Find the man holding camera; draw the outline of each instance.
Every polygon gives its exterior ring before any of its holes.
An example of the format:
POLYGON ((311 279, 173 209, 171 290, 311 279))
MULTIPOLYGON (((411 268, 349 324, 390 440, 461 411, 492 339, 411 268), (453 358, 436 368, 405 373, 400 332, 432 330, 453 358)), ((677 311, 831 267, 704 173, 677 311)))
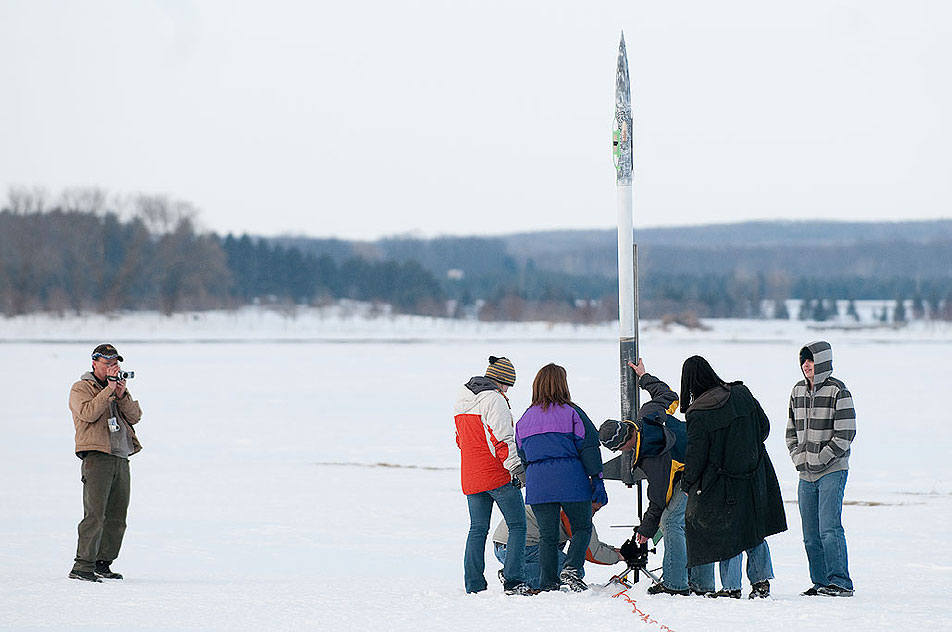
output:
POLYGON ((68 576, 74 579, 101 583, 101 578, 122 579, 122 575, 111 570, 110 565, 118 555, 125 530, 130 488, 129 457, 142 449, 133 427, 141 418, 142 409, 126 388, 126 381, 133 374, 121 371, 119 363, 123 358, 112 344, 100 344, 92 352, 92 370, 82 375, 70 390, 69 405, 75 428, 75 453, 82 461, 84 519, 78 524, 78 543, 74 566, 68 576))

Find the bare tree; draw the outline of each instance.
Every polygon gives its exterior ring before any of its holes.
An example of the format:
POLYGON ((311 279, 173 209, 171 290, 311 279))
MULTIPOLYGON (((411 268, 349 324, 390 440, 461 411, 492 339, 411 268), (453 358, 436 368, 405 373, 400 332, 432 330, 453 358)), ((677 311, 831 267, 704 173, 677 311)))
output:
POLYGON ((33 187, 11 186, 8 190, 8 208, 14 215, 25 215, 45 212, 47 208, 47 202, 49 195, 46 189, 41 187, 33 187))
POLYGON ((11 314, 21 314, 38 308, 41 290, 48 281, 51 275, 52 261, 40 227, 40 214, 22 214, 4 213, 0 230, 0 256, 3 260, 6 291, 5 310, 11 314))
POLYGON ((105 189, 97 187, 73 187, 62 190, 58 198, 58 207, 67 212, 80 212, 100 215, 106 211, 108 202, 108 195, 105 189))
POLYGON ((158 235, 165 235, 178 230, 184 221, 188 222, 190 227, 194 226, 194 221, 198 213, 197 209, 191 204, 187 202, 173 200, 163 195, 143 195, 135 196, 133 204, 136 216, 142 219, 147 229, 152 233, 158 235))

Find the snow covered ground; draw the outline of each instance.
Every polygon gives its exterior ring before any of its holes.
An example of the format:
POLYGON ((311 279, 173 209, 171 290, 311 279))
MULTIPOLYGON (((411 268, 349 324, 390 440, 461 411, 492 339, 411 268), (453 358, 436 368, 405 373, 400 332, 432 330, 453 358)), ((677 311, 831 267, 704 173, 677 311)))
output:
MULTIPOLYGON (((712 331, 701 332, 642 323, 642 354, 650 371, 675 385, 683 358, 699 352, 727 379, 744 379, 771 417, 773 428, 768 444, 786 499, 790 531, 769 539, 777 578, 769 602, 647 596, 644 581, 627 592, 630 602, 607 591, 506 598, 494 578, 498 565, 487 548, 488 592, 464 595, 460 561, 469 519, 461 492, 451 410, 458 384, 483 370, 488 354, 505 354, 514 361, 520 378, 511 393, 516 417, 528 404, 533 373, 549 360, 566 365, 574 398, 596 422, 618 415, 615 326, 500 325, 303 310, 289 316, 260 310, 167 317, 145 314, 61 319, 37 316, 0 320, 0 378, 6 386, 0 405, 4 458, 0 459, 0 629, 274 630, 664 630, 839 630, 952 629, 952 416, 944 404, 952 330, 946 325, 911 325, 901 330, 813 331, 796 321, 711 321, 712 331), (799 376, 795 354, 802 342, 821 337, 834 343, 835 373, 852 389, 859 418, 844 512, 856 598, 835 600, 797 596, 809 583, 795 500, 796 479, 782 440, 788 391, 799 376), (113 567, 127 576, 123 582, 89 584, 68 580, 82 507, 78 460, 72 454, 72 425, 66 405, 68 387, 87 367, 91 347, 107 339, 117 345, 136 376, 130 387, 146 413, 138 429, 145 450, 132 458, 133 492, 124 551, 113 567)), ((595 517, 602 539, 617 545, 628 537, 635 510, 634 492, 611 481, 610 504, 595 517)), ((588 566, 588 581, 604 581, 621 567, 588 566)))

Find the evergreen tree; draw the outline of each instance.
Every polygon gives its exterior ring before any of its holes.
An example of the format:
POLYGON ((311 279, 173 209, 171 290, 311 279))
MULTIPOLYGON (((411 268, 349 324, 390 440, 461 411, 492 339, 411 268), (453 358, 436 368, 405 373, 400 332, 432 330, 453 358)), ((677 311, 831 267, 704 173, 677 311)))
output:
POLYGON ((775 319, 788 320, 790 319, 790 315, 786 303, 785 299, 776 299, 774 302, 774 313, 773 315, 775 319))
POLYGON ((807 321, 810 317, 811 311, 811 307, 807 299, 802 299, 798 311, 798 320, 803 321, 807 321))
POLYGON ((855 301, 851 298, 848 303, 846 315, 850 318, 855 322, 859 322, 860 318, 856 309, 855 301))
POLYGON ((906 322, 906 311, 903 298, 897 298, 896 300, 895 307, 893 313, 893 322, 898 323, 902 323, 906 322))

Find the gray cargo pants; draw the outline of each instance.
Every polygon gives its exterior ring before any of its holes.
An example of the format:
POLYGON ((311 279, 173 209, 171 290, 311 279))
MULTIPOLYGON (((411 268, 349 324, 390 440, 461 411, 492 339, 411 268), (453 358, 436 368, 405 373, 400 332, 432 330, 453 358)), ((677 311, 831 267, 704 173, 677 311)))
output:
POLYGON ((82 467, 84 517, 78 526, 78 546, 73 570, 84 571, 94 571, 96 561, 112 562, 118 555, 126 527, 126 518, 130 494, 129 460, 100 452, 91 451, 83 458, 82 467))

